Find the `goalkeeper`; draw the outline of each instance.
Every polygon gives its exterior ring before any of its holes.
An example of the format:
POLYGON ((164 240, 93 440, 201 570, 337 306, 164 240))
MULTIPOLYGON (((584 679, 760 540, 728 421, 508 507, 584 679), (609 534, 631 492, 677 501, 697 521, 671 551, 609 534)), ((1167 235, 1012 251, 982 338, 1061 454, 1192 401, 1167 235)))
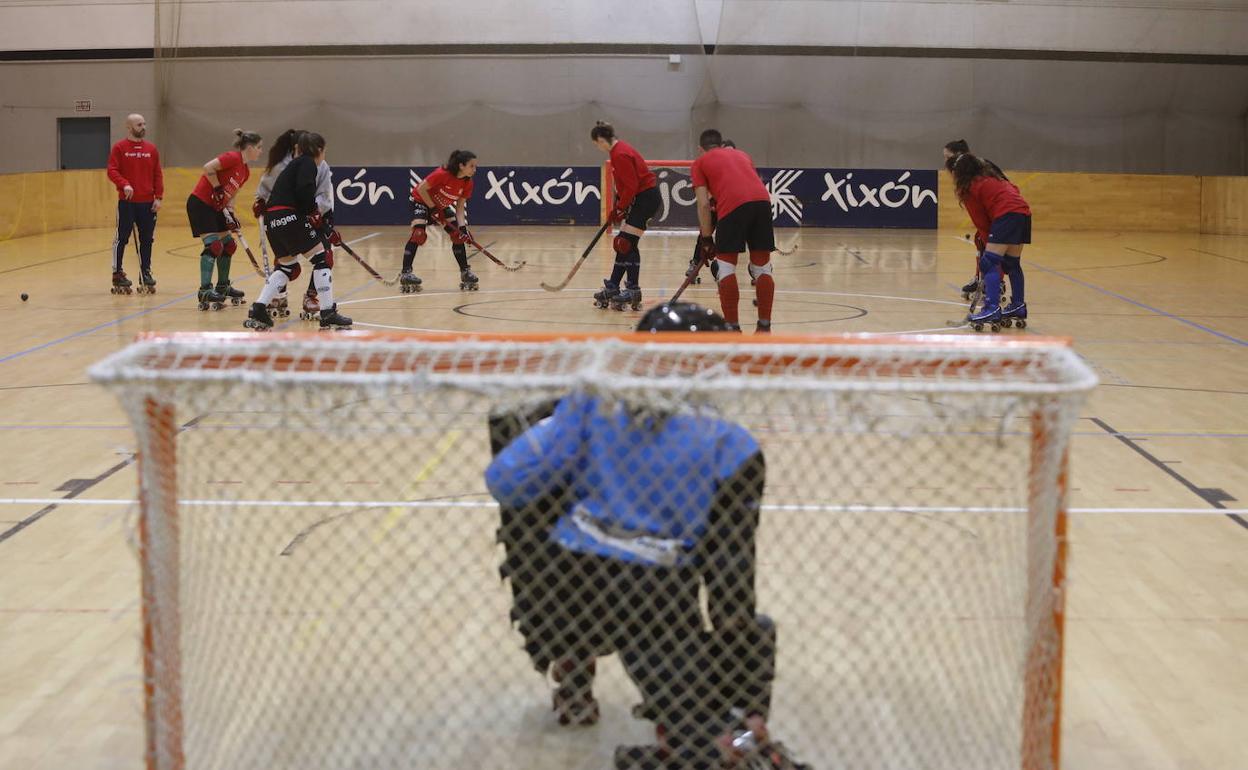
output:
MULTIPOLYGON (((744 428, 719 417, 709 405, 692 402, 643 403, 590 389, 490 417, 494 457, 485 479, 502 512, 500 538, 508 550, 502 574, 510 578, 515 601, 512 613, 538 671, 550 670, 556 685, 553 704, 563 724, 593 724, 599 715, 592 691, 595 657, 616 652, 644 700, 634 713, 656 722, 657 744, 616 749, 616 768, 668 770, 721 767, 761 751, 784 752, 765 738, 775 660, 776 631, 767 616, 755 615, 755 536, 766 469, 758 443, 744 428), (698 602, 702 585, 707 591, 708 616, 704 618, 698 602)), ((637 331, 730 331, 722 316, 689 302, 656 307, 644 314, 637 331)))

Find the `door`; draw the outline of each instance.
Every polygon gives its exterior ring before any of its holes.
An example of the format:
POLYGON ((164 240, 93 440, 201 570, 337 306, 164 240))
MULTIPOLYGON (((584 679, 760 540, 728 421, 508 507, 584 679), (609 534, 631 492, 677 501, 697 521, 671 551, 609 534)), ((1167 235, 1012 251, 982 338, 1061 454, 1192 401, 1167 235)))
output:
POLYGON ((106 117, 90 118, 58 118, 59 154, 59 169, 102 169, 106 167, 110 148, 110 119, 106 117))

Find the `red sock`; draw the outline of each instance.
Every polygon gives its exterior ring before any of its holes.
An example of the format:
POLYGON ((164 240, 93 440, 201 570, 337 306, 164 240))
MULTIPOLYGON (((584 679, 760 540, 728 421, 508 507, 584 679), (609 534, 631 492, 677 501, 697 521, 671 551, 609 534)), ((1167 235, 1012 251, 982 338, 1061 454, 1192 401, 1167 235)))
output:
MULTIPOLYGON (((773 305, 775 286, 772 274, 764 273, 756 278, 755 283, 756 295, 758 302, 758 315, 760 320, 770 321, 773 305)), ((765 265, 770 262, 770 252, 750 252, 750 263, 756 267, 765 265)))
POLYGON ((718 291, 721 303, 722 314, 726 321, 733 324, 738 324, 738 312, 739 292, 736 275, 732 274, 718 282, 718 291))

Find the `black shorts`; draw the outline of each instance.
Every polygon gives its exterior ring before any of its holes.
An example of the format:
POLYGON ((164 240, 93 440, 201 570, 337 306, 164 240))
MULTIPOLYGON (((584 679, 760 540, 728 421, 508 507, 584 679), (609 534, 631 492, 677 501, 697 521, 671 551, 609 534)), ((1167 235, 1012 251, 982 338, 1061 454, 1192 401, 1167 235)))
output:
POLYGON ((1031 227, 1032 219, 1031 215, 1014 212, 1009 212, 993 220, 990 226, 988 242, 1002 244, 1014 245, 1031 243, 1031 227))
POLYGON ((738 206, 725 216, 720 217, 715 228, 715 246, 718 254, 737 254, 743 251, 775 251, 775 245, 771 206, 770 201, 751 201, 738 206))
POLYGON ((634 199, 626 216, 625 220, 626 224, 642 231, 646 230, 650 219, 657 213, 662 202, 657 187, 639 192, 634 199))
POLYGON ((268 210, 265 215, 265 230, 271 248, 276 258, 283 258, 323 250, 322 242, 306 216, 299 214, 293 209, 268 210))
POLYGON ((229 231, 224 213, 215 209, 192 194, 188 197, 186 206, 188 218, 193 236, 197 237, 229 231))

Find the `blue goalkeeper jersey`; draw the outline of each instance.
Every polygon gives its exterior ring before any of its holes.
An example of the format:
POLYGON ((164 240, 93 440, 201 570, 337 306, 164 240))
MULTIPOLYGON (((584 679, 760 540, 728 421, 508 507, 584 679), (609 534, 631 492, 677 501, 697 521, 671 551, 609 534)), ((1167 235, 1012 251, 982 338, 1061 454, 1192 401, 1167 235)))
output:
POLYGON ((521 434, 499 453, 484 474, 490 493, 503 505, 521 508, 561 488, 569 490, 570 505, 559 518, 551 536, 557 543, 570 550, 609 557, 628 562, 680 567, 692 563, 694 548, 707 531, 716 489, 760 449, 753 437, 740 426, 706 414, 686 413, 657 415, 630 408, 623 400, 605 400, 582 393, 562 398, 552 415, 521 434))

